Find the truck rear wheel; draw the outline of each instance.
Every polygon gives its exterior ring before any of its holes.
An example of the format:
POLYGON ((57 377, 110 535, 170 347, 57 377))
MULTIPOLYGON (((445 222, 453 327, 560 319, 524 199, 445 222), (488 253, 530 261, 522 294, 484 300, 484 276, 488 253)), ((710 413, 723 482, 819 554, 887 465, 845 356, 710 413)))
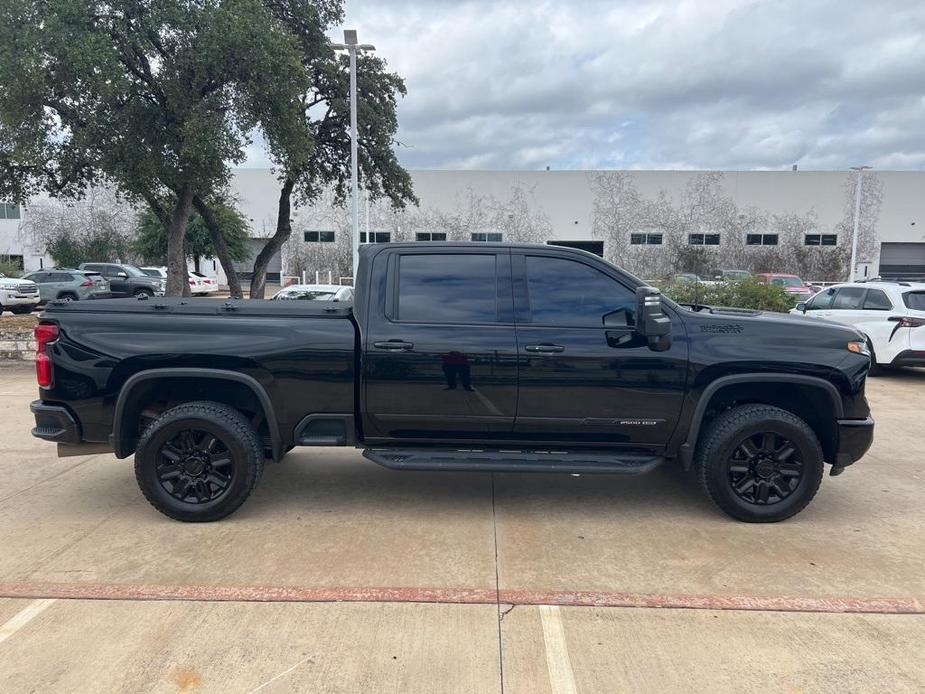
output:
POLYGON ((732 517, 745 522, 776 522, 792 517, 808 505, 818 490, 823 474, 823 454, 817 437, 807 423, 792 413, 769 405, 752 404, 735 407, 720 414, 707 426, 697 450, 696 468, 700 481, 708 496, 719 508, 732 517))
POLYGON ((176 520, 191 522, 208 522, 224 518, 241 506, 253 490, 262 472, 262 447, 252 426, 242 413, 226 405, 209 401, 197 401, 178 406, 164 412, 150 425, 141 437, 135 455, 135 475, 140 488, 147 500, 160 512, 176 520))

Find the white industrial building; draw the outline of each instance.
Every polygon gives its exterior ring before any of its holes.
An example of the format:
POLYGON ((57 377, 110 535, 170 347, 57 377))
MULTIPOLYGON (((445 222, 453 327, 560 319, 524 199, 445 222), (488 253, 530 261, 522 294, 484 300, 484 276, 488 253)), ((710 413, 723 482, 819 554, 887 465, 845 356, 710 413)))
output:
MULTIPOLYGON (((680 265, 698 263, 705 268, 735 265, 755 269, 794 270, 762 265, 797 264, 805 274, 831 274, 840 261, 846 274, 854 220, 856 172, 848 171, 449 171, 415 170, 411 172, 419 204, 396 213, 383 201, 368 204, 361 194, 360 223, 363 239, 377 242, 431 240, 564 242, 596 252, 647 278, 684 270, 680 265)), ((857 259, 860 274, 925 278, 925 172, 866 171, 863 178, 857 259)), ((294 208, 292 240, 270 266, 273 281, 280 275, 349 275, 349 214, 326 197, 310 207, 294 208)), ((243 214, 251 221, 255 252, 275 228, 278 182, 269 169, 237 169, 232 177, 231 192, 243 214)), ((40 249, 32 248, 17 230, 28 210, 4 203, 0 208, 0 256, 9 256, 29 271, 52 262, 40 249)))

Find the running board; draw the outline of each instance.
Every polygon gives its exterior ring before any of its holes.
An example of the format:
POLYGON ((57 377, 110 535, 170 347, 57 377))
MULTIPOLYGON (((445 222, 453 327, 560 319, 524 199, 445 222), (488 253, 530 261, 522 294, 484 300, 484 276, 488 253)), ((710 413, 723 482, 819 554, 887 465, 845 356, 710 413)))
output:
POLYGON ((522 472, 541 473, 557 472, 578 474, 603 473, 633 475, 649 472, 665 462, 665 458, 648 454, 576 450, 544 450, 465 448, 414 448, 381 447, 364 449, 364 457, 387 468, 398 470, 522 472))

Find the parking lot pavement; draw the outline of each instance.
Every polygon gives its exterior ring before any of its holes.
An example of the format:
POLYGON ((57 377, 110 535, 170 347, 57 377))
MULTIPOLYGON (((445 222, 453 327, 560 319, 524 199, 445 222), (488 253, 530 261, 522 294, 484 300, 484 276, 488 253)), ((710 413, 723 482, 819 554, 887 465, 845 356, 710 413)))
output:
POLYGON ((116 689, 250 691, 304 658, 309 659, 259 691, 500 691, 502 669, 505 692, 714 689, 744 691, 766 688, 848 690, 925 689, 925 666, 913 654, 925 635, 925 505, 925 456, 921 455, 920 413, 925 371, 907 371, 868 381, 868 396, 878 425, 871 454, 842 476, 825 479, 816 500, 798 517, 777 525, 738 524, 713 509, 690 479, 669 469, 638 479, 587 476, 396 473, 379 468, 346 449, 295 449, 281 465, 268 467, 254 496, 233 517, 216 524, 179 524, 148 507, 135 484, 131 463, 106 455, 57 459, 52 446, 31 438, 28 403, 36 393, 31 369, 1 367, 0 412, 4 426, 0 490, 0 596, 20 598, 0 600, 0 628, 30 618, 0 643, 0 691, 116 689))

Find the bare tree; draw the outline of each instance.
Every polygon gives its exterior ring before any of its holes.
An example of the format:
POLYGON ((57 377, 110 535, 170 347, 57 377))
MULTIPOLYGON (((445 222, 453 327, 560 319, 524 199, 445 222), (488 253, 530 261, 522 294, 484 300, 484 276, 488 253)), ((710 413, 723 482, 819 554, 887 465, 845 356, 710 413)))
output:
MULTIPOLYGON (((507 198, 499 199, 492 195, 481 194, 468 187, 461 192, 452 208, 443 211, 431 206, 395 208, 386 201, 376 201, 369 205, 369 232, 388 232, 391 242, 416 241, 419 233, 445 233, 449 241, 471 241, 473 233, 488 232, 501 233, 504 241, 522 243, 541 243, 552 237, 552 226, 547 214, 539 209, 532 190, 513 185, 507 198)), ((350 276, 352 262, 350 225, 348 209, 336 203, 333 193, 328 192, 315 203, 296 212, 293 226, 296 233, 285 249, 289 274, 300 274, 303 270, 313 278, 316 271, 326 277, 329 270, 334 277, 350 276), (302 241, 304 231, 334 231, 334 243, 306 242, 302 241)), ((361 230, 365 231, 364 216, 361 211, 361 230)))
POLYGON ((60 265, 75 266, 80 262, 130 259, 131 240, 137 225, 138 213, 136 208, 110 188, 100 187, 90 187, 82 198, 74 200, 66 200, 55 198, 35 201, 31 204, 19 228, 19 237, 41 252, 46 252, 60 265))

